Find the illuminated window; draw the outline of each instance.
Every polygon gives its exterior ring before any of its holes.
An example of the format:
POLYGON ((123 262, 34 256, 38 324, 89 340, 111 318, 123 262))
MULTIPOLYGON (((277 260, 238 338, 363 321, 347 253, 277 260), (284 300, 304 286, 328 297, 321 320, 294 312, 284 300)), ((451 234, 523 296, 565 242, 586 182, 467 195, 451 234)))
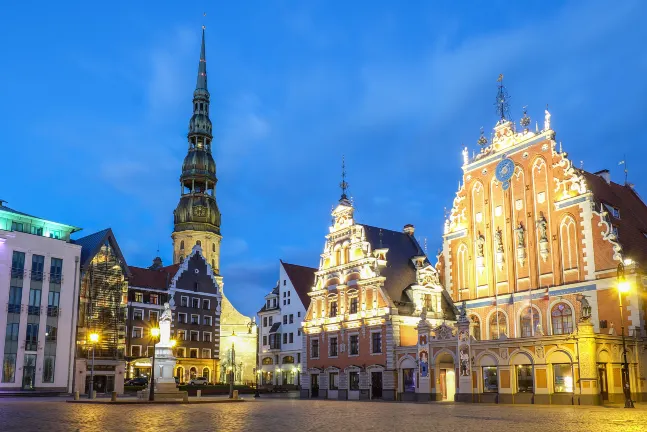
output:
POLYGON ((473 336, 476 341, 481 340, 481 326, 479 318, 475 315, 470 316, 470 320, 472 324, 470 328, 470 332, 471 336, 473 336))
POLYGON ((457 254, 457 286, 458 290, 468 288, 467 265, 467 247, 463 244, 461 244, 458 249, 457 254))
POLYGON ((540 323, 539 312, 535 309, 530 307, 526 307, 521 313, 520 320, 521 333, 521 337, 530 337, 534 335, 535 330, 540 323))
POLYGON ((573 332, 573 325, 572 312, 571 307, 564 303, 559 303, 553 307, 551 312, 552 330, 553 334, 557 335, 564 334, 569 334, 573 332))
POLYGON ((523 392, 531 393, 534 391, 533 374, 533 369, 531 365, 517 365, 517 384, 518 392, 523 392))
POLYGON ((329 312, 330 310, 329 316, 332 317, 336 317, 337 315, 337 302, 335 301, 331 301, 330 303, 330 307, 329 312))
POLYGON ((553 364, 554 376, 554 393, 573 393, 573 373, 571 364, 553 364))
POLYGON ((490 339, 494 340, 499 339, 501 335, 507 334, 507 321, 505 315, 500 311, 496 311, 490 318, 489 328, 490 334, 490 339))
POLYGON ((358 298, 356 297, 354 297, 350 299, 350 303, 349 312, 351 314, 356 314, 358 311, 358 298))
POLYGON ((483 367, 483 393, 498 393, 498 381, 497 366, 491 366, 489 367, 483 367))

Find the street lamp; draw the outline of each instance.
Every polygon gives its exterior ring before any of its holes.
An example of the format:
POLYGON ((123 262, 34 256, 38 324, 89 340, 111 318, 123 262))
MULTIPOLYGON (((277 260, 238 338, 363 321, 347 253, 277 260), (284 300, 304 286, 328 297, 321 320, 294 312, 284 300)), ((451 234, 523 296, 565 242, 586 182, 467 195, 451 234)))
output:
POLYGON ((232 342, 231 359, 230 382, 229 398, 233 400, 234 381, 235 371, 234 373, 235 361, 235 344, 236 336, 235 331, 232 331, 232 335, 230 337, 232 342))
POLYGON ((155 344, 156 346, 156 341, 160 335, 160 328, 154 327, 150 329, 150 334, 153 341, 153 353, 152 360, 151 375, 149 385, 150 386, 149 391, 149 401, 154 401, 154 391, 155 369, 155 361, 156 351, 155 344))
POLYGON ((625 268, 623 262, 619 262, 617 270, 617 286, 619 301, 621 325, 621 331, 623 350, 623 362, 622 373, 624 380, 624 384, 623 388, 625 396, 625 408, 635 408, 631 397, 629 367, 627 359, 627 354, 624 330, 623 305, 622 298, 622 293, 626 294, 630 291, 631 287, 630 283, 625 279, 625 268))
POLYGON ((89 339, 92 345, 92 364, 91 377, 89 395, 89 399, 93 399, 94 385, 94 371, 95 367, 94 363, 95 357, 95 348, 96 344, 99 340, 99 334, 97 333, 92 333, 89 335, 89 339))

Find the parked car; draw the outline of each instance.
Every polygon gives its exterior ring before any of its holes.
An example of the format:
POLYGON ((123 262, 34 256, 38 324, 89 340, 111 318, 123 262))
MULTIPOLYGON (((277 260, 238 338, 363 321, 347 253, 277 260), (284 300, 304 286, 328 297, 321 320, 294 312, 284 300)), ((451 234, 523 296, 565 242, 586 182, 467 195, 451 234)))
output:
POLYGON ((191 385, 207 385, 208 383, 208 382, 207 378, 203 377, 197 377, 192 379, 191 379, 188 384, 191 385))
POLYGON ((138 378, 131 379, 126 382, 125 385, 130 386, 147 386, 148 384, 148 378, 144 377, 136 377, 138 378))

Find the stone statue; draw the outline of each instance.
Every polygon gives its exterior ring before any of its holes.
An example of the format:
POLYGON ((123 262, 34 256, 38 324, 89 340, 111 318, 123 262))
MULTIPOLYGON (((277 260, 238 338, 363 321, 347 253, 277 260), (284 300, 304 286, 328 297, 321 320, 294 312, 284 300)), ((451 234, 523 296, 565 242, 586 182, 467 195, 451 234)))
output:
POLYGON ((551 126, 551 115, 547 109, 546 108, 545 113, 544 130, 549 130, 551 126))
POLYGON ((496 251, 500 253, 504 251, 503 249, 502 238, 502 233, 499 227, 495 232, 495 243, 496 251))
POLYGON ((581 294, 577 296, 578 303, 579 301, 580 303, 581 312, 581 316, 580 320, 583 321, 589 320, 591 317, 591 307, 587 299, 588 296, 586 296, 581 294))
POLYGON ((170 346, 170 334, 172 317, 172 313, 170 308, 170 304, 168 302, 164 304, 164 309, 159 320, 160 337, 160 341, 158 345, 162 347, 166 347, 170 346))
POLYGON ((517 247, 520 248, 524 248, 525 246, 525 230, 521 222, 520 222, 516 230, 517 240, 517 247))
POLYGON ((547 236, 547 222, 545 217, 544 216, 543 212, 540 212, 540 216, 538 221, 537 224, 537 228, 539 233, 539 237, 540 241, 548 241, 547 236))
POLYGON ((479 231, 479 234, 477 238, 477 256, 480 257, 484 257, 484 252, 485 238, 479 231))
POLYGON ((459 317, 458 321, 461 322, 467 322, 467 316, 466 305, 466 301, 463 301, 460 308, 459 313, 459 317))

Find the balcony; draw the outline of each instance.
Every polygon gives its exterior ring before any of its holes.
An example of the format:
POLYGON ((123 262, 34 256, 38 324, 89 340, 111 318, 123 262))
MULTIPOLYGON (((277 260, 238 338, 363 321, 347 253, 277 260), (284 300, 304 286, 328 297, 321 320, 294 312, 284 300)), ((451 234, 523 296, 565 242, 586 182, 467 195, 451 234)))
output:
POLYGON ((47 309, 47 316, 52 317, 58 317, 60 312, 60 308, 57 306, 48 306, 47 309))
POLYGON ((30 271, 30 276, 31 280, 38 281, 43 281, 44 275, 45 274, 41 271, 32 271, 34 270, 30 271))
POLYGON ((62 284, 63 282, 63 278, 61 274, 57 273, 50 273, 49 275, 49 279, 50 283, 58 284, 62 284))
POLYGON ((11 276, 12 278, 16 278, 23 279, 25 274, 25 272, 24 268, 13 268, 12 266, 11 271, 11 276))
POLYGON ((28 340, 26 341, 25 342, 25 351, 37 351, 38 349, 38 342, 33 340, 28 340))
POLYGON ((41 315, 42 313, 42 307, 40 306, 35 306, 29 305, 28 308, 28 314, 31 315, 41 315))
POLYGON ((15 313, 19 314, 21 313, 22 305, 20 304, 7 303, 7 313, 15 313))

